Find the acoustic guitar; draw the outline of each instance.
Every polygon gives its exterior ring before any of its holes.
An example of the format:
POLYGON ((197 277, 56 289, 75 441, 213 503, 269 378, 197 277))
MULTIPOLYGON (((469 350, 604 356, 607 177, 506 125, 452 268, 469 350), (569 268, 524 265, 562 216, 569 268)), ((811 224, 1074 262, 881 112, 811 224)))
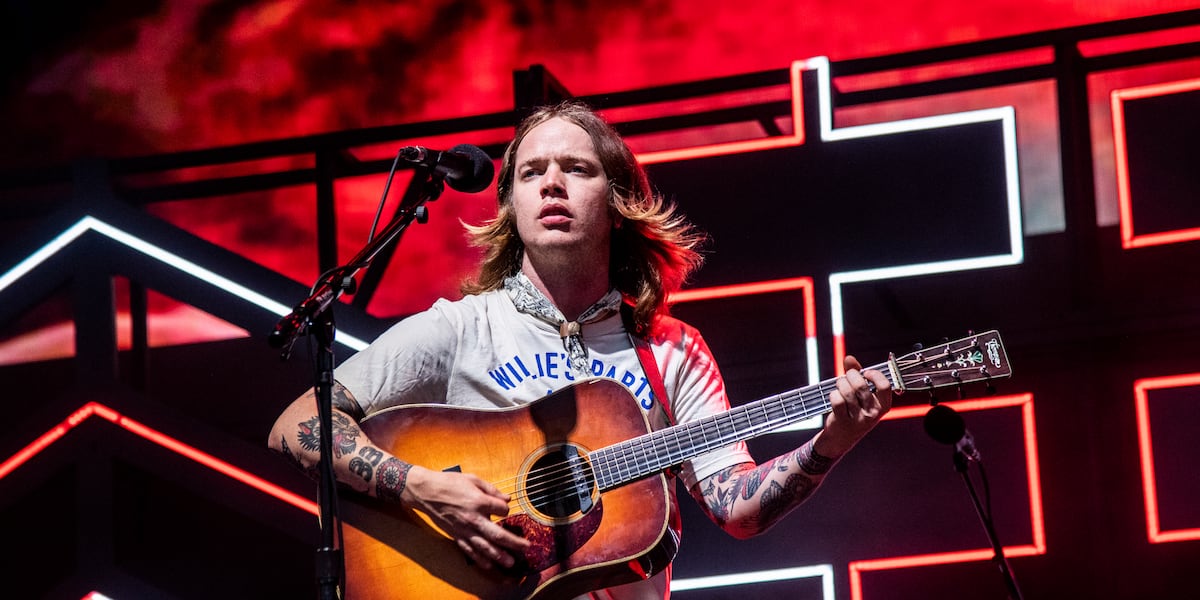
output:
MULTIPOLYGON (((534 542, 512 570, 484 570, 472 565, 452 540, 435 527, 423 513, 350 493, 341 498, 346 574, 345 597, 353 600, 480 599, 513 600, 564 598, 649 577, 668 566, 679 544, 668 524, 669 511, 667 471, 703 453, 827 412, 836 378, 766 398, 709 417, 653 431, 637 402, 623 385, 605 378, 576 384, 521 407, 482 410, 440 405, 412 405, 393 407, 362 420, 362 429, 375 443, 414 464, 475 474, 513 495, 510 513, 500 524, 534 542)), ((873 367, 885 374, 896 392, 950 387, 1011 376, 1011 369, 998 332, 990 331, 897 357, 873 367)))

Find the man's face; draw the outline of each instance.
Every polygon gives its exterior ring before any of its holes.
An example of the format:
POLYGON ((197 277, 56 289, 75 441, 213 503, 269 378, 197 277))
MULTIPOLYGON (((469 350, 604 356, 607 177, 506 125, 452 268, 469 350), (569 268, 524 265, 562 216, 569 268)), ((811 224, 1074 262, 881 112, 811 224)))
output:
POLYGON ((579 260, 606 260, 613 222, 608 205, 608 180, 589 136, 581 127, 560 118, 553 118, 533 128, 521 142, 516 152, 512 202, 518 233, 530 258, 569 258, 579 260))

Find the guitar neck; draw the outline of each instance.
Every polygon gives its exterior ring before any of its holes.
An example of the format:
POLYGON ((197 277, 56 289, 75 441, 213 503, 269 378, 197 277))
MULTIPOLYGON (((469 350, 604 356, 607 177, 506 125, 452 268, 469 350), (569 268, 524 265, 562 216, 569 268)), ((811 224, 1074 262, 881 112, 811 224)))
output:
MULTIPOLYGON (((589 456, 599 488, 603 491, 664 471, 694 457, 731 444, 760 436, 778 428, 826 413, 831 409, 830 395, 836 388, 836 378, 772 396, 694 421, 663 429, 591 452, 589 456)), ((888 362, 870 368, 881 371, 891 382, 896 383, 888 362)))

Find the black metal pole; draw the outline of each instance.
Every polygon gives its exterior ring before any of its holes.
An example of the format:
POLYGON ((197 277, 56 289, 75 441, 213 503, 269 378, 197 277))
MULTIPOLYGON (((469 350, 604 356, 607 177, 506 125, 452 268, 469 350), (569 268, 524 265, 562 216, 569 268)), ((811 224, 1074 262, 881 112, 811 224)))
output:
POLYGON ((954 452, 954 462, 955 468, 962 477, 977 513, 981 520, 994 552, 993 561, 1001 573, 1009 593, 1009 597, 1014 600, 1022 600, 1022 595, 1003 550, 990 515, 983 507, 968 472, 970 462, 964 453, 956 448, 954 452))
POLYGON ((317 340, 316 371, 316 394, 319 423, 320 459, 319 495, 321 542, 316 552, 316 575, 318 586, 318 597, 322 600, 340 600, 343 587, 344 559, 341 544, 341 523, 338 515, 336 481, 333 464, 332 399, 333 372, 334 368, 333 347, 335 328, 332 310, 324 310, 310 326, 310 330, 317 340))

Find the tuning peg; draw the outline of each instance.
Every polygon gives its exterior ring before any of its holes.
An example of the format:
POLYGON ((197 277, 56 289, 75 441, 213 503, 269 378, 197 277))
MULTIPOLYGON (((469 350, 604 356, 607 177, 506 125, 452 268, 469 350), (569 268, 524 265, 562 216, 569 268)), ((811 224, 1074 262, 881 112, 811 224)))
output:
POLYGON ((924 349, 924 348, 923 344, 919 343, 914 343, 912 347, 913 352, 914 351, 920 351, 924 349))
POLYGON ((998 392, 995 385, 989 382, 985 386, 985 394, 989 396, 993 396, 998 392))

